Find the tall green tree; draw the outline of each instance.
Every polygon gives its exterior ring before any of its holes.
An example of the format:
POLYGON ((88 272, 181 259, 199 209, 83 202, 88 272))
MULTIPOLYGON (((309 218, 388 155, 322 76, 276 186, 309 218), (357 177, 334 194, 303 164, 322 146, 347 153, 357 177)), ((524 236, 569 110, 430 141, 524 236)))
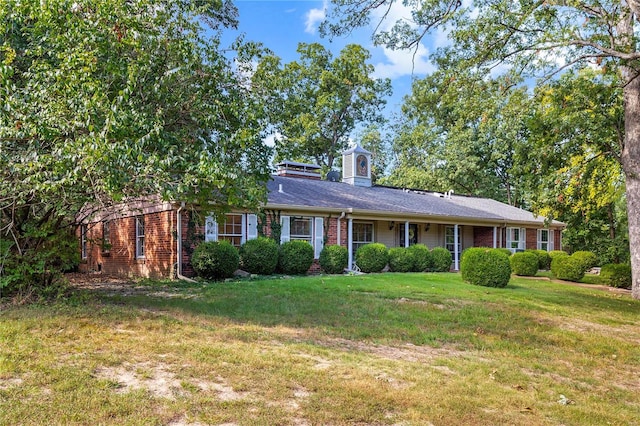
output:
POLYGON ((622 90, 616 82, 618 75, 588 68, 575 72, 569 71, 556 80, 540 86, 535 90, 533 112, 527 124, 529 131, 529 143, 516 155, 527 180, 531 200, 535 209, 544 215, 557 218, 569 224, 564 241, 570 248, 594 250, 604 261, 619 261, 628 258, 624 177, 621 165, 621 154, 624 143, 624 130, 622 90))
POLYGON ((77 220, 92 212, 86 206, 102 207, 132 197, 159 196, 163 199, 197 202, 206 208, 212 200, 219 206, 255 206, 265 197, 263 183, 268 177, 269 150, 261 143, 265 126, 260 99, 254 96, 243 81, 240 67, 251 62, 258 51, 252 43, 235 43, 236 65, 224 54, 219 40, 224 28, 236 26, 237 11, 228 1, 110 0, 99 1, 35 0, 29 1, 5 0, 0 7, 0 184, 0 288, 20 279, 21 270, 35 272, 29 276, 48 281, 48 273, 64 262, 43 254, 54 238, 73 228, 77 220))
POLYGON ((406 97, 393 145, 396 160, 394 170, 386 182, 399 186, 430 188, 435 190, 480 195, 502 200, 512 205, 522 203, 521 179, 514 166, 514 154, 516 147, 526 142, 524 119, 527 114, 529 98, 525 90, 516 86, 517 81, 508 76, 492 79, 485 73, 474 71, 442 68, 426 78, 414 81, 412 94, 406 97))
MULTIPOLYGON (((456 0, 426 0, 408 3, 413 6, 411 18, 398 22, 391 30, 377 35, 377 40, 392 47, 414 46, 427 34, 437 29, 446 31, 453 46, 438 50, 439 57, 454 57, 467 68, 481 65, 494 68, 501 64, 506 64, 515 70, 534 75, 549 75, 574 66, 583 67, 588 62, 604 66, 619 76, 624 98, 624 145, 621 152, 621 162, 625 177, 631 260, 633 274, 632 293, 635 298, 640 298, 640 119, 640 52, 637 47, 640 28, 640 3, 636 0, 539 0, 492 0, 476 1, 471 4, 456 0)), ((325 32, 341 33, 350 30, 354 26, 369 22, 371 10, 392 7, 396 0, 333 0, 337 20, 324 26, 325 32)))
POLYGON ((375 79, 371 77, 374 67, 367 62, 370 58, 369 52, 358 44, 347 45, 336 58, 324 47, 318 43, 308 44, 302 43, 298 46, 299 60, 283 65, 276 56, 264 57, 259 64, 253 79, 253 88, 267 98, 273 131, 278 135, 276 139, 276 159, 296 159, 313 162, 330 170, 342 151, 348 147, 350 136, 357 126, 383 122, 382 109, 386 103, 385 97, 391 94, 390 80, 386 79, 375 79))

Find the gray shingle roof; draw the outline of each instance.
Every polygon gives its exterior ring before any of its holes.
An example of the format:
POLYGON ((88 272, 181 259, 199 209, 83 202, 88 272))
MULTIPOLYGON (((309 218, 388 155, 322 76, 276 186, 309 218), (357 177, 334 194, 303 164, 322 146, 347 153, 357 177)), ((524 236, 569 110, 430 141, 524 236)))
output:
MULTIPOLYGON (((483 198, 459 196, 454 195, 450 198, 441 198, 430 192, 412 191, 381 186, 359 187, 344 183, 277 176, 273 176, 268 185, 268 205, 286 206, 302 208, 317 208, 341 210, 353 209, 354 212, 362 212, 395 215, 407 214, 412 216, 437 217, 448 217, 460 219, 488 221, 492 222, 543 223, 545 218, 536 217, 530 212, 513 207, 497 201, 483 198), (281 184, 283 192, 278 192, 281 184)), ((562 225, 559 221, 554 225, 562 225)))

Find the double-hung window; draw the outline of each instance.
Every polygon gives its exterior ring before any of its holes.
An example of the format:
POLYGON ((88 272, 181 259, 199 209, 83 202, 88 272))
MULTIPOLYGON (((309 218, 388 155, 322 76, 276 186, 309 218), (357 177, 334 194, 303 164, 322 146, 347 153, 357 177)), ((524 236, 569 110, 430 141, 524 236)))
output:
POLYGON ((145 229, 144 216, 135 216, 135 229, 136 233, 135 234, 136 258, 145 258, 145 250, 144 246, 145 240, 145 229))
POLYGON ((225 222, 222 224, 218 224, 218 241, 223 240, 228 241, 232 245, 239 248, 243 242, 243 214, 227 214, 225 217, 225 222))
POLYGON ((324 217, 286 216, 284 215, 280 217, 281 229, 280 241, 283 243, 296 240, 309 242, 314 249, 314 258, 317 259, 324 246, 324 217))
POLYGON ((373 223, 354 222, 353 225, 352 238, 352 242, 353 254, 355 254, 358 248, 366 244, 372 243, 374 239, 373 223))
POLYGON ((553 235, 551 230, 547 229, 537 229, 537 250, 553 251, 553 235))
POLYGON ((507 248, 514 252, 525 249, 525 243, 526 239, 525 235, 526 233, 525 228, 518 228, 512 227, 506 229, 507 235, 506 239, 507 243, 507 248))
POLYGON ((299 240, 306 241, 313 245, 313 217, 290 217, 290 234, 289 236, 290 240, 299 240))

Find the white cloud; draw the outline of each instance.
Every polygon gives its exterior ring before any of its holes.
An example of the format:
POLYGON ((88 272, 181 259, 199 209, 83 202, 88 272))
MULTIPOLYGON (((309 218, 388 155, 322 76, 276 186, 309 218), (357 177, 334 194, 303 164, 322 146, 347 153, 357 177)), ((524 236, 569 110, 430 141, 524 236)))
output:
POLYGON ((387 61, 375 64, 375 70, 372 77, 377 78, 395 78, 407 75, 422 75, 431 73, 435 70, 435 66, 428 60, 429 51, 423 44, 419 44, 417 51, 413 49, 407 50, 394 50, 383 47, 383 52, 387 61))
POLYGON ((274 132, 263 139, 263 143, 267 146, 271 147, 275 147, 276 138, 277 139, 282 139, 282 134, 278 132, 274 132))
POLYGON ((305 25, 305 32, 311 34, 315 34, 318 24, 324 20, 326 16, 326 12, 328 7, 328 0, 323 0, 322 8, 319 9, 317 8, 310 9, 305 15, 306 20, 305 25))

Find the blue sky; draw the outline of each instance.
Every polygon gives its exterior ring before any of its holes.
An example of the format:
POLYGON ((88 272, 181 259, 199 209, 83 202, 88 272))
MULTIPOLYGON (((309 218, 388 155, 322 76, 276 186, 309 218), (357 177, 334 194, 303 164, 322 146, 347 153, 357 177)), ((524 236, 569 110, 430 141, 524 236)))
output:
MULTIPOLYGON (((331 39, 319 37, 318 28, 331 4, 326 0, 235 0, 235 4, 239 10, 239 33, 244 33, 247 40, 258 41, 270 49, 286 63, 299 59, 296 50, 299 42, 318 42, 330 49, 335 57, 345 45, 352 43, 360 44, 369 50, 372 56, 370 62, 376 69, 373 78, 391 78, 393 86, 393 96, 389 98, 386 112, 388 116, 399 111, 403 96, 411 92, 411 78, 422 77, 434 69, 428 60, 429 51, 447 40, 445 36, 437 36, 425 41, 429 45, 421 44, 415 57, 413 51, 399 52, 373 46, 371 39, 374 26, 354 30, 349 36, 331 39)), ((399 4, 394 6, 390 14, 391 19, 383 24, 381 28, 385 28, 397 18, 410 18, 410 10, 399 4)))

